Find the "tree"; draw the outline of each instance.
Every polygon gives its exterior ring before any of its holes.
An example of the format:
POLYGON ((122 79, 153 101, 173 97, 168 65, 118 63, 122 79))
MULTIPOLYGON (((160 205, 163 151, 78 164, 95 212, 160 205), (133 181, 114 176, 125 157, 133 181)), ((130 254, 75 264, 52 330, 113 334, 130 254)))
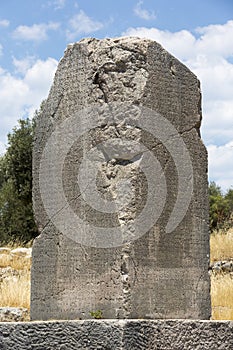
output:
POLYGON ((221 188, 214 182, 209 183, 209 193, 210 213, 209 211, 210 217, 210 231, 222 229, 223 228, 227 228, 231 214, 233 210, 233 191, 229 190, 227 194, 223 195, 221 188))
POLYGON ((8 142, 9 146, 7 150, 6 159, 7 169, 7 177, 12 180, 18 195, 25 203, 31 202, 32 184, 32 155, 33 133, 33 128, 32 124, 29 119, 24 120, 19 120, 19 127, 13 129, 13 133, 8 135, 8 142))
POLYGON ((230 212, 233 213, 233 189, 229 189, 226 194, 225 197, 225 198, 227 201, 230 212))
POLYGON ((6 171, 6 161, 4 156, 0 157, 0 189, 1 189, 5 181, 6 171))
POLYGON ((226 194, 225 197, 225 198, 227 202, 229 214, 229 223, 232 227, 233 221, 233 189, 229 189, 226 194))
POLYGON ((33 125, 28 118, 25 120, 19 120, 19 125, 13 129, 12 133, 8 135, 8 147, 5 156, 1 158, 0 163, 0 241, 5 242, 15 240, 19 240, 24 242, 28 241, 37 236, 38 232, 33 218, 32 199, 32 156, 33 134, 33 125))

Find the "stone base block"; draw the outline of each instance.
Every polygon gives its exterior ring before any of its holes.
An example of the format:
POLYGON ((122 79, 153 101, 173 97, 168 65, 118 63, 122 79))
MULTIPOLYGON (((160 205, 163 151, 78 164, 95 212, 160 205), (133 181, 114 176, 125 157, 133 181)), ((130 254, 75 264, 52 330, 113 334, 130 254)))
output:
POLYGON ((182 320, 87 320, 83 321, 55 321, 39 322, 17 323, 0 323, 0 350, 22 350, 26 349, 41 350, 71 350, 75 349, 86 350, 143 350, 192 349, 200 350, 207 349, 215 350, 228 349, 233 349, 233 321, 204 321, 182 320))

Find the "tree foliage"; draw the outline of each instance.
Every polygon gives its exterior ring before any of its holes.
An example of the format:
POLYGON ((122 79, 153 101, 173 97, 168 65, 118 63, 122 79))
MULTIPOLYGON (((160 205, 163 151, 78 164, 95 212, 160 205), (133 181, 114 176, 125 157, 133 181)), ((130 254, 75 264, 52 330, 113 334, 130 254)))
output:
POLYGON ((32 202, 32 155, 33 133, 33 125, 28 118, 27 120, 19 120, 19 125, 13 129, 12 133, 8 134, 8 146, 6 154, 0 158, 0 242, 7 242, 17 240, 25 242, 30 240, 35 237, 38 233, 33 217, 32 202))
POLYGON ((233 211, 233 190, 229 189, 225 195, 223 193, 220 187, 215 182, 211 182, 209 185, 209 189, 210 215, 210 230, 212 231, 221 229, 225 229, 230 228, 228 227, 232 225, 231 219, 233 211))

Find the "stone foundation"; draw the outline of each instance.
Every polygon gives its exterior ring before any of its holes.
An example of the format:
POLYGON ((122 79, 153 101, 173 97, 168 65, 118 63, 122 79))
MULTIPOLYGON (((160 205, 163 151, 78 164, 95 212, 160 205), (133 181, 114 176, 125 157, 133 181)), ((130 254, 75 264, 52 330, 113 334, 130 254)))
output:
POLYGON ((18 323, 0 323, 0 350, 22 350, 26 349, 41 350, 70 350, 74 349, 87 350, 132 350, 147 350, 190 349, 201 350, 205 349, 218 350, 229 350, 233 348, 233 321, 204 321, 182 320, 88 320, 84 321, 69 321, 18 323))

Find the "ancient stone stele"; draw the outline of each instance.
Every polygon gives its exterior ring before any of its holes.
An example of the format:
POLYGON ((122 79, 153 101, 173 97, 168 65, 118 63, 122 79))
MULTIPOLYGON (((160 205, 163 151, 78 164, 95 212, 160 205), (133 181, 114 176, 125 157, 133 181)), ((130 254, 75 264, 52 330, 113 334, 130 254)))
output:
POLYGON ((85 39, 68 47, 58 67, 48 98, 43 104, 36 122, 35 139, 33 155, 33 194, 35 217, 41 235, 34 241, 31 292, 31 320, 66 319, 87 319, 92 317, 113 318, 175 318, 208 319, 210 315, 210 302, 208 269, 209 257, 207 174, 207 153, 200 137, 201 111, 201 97, 199 80, 191 71, 154 41, 143 39, 125 37, 114 39, 85 39))

